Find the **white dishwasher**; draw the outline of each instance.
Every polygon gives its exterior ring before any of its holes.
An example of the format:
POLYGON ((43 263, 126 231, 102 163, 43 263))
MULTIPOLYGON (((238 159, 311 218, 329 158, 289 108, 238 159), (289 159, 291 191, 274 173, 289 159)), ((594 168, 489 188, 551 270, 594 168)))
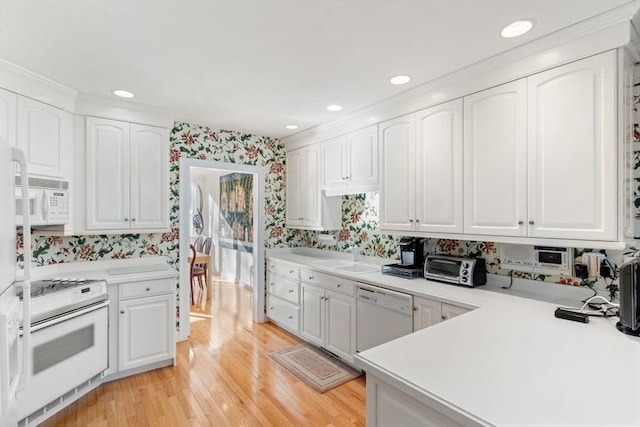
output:
POLYGON ((399 292, 389 290, 375 286, 361 284, 357 284, 356 292, 357 308, 357 320, 356 351, 360 352, 408 334, 413 333, 413 296, 399 292))

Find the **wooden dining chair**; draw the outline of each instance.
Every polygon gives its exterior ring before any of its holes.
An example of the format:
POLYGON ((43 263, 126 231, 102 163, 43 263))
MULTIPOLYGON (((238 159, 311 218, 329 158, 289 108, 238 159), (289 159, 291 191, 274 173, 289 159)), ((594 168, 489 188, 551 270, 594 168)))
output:
POLYGON ((200 252, 200 254, 203 250, 204 238, 203 236, 198 236, 194 242, 194 244, 196 252, 200 252))
POLYGON ((194 305, 195 304, 194 295, 194 281, 197 280, 200 290, 200 294, 199 298, 201 298, 204 292, 206 280, 206 273, 204 268, 195 265, 196 250, 193 244, 189 246, 191 251, 190 273, 191 295, 191 304, 194 305))

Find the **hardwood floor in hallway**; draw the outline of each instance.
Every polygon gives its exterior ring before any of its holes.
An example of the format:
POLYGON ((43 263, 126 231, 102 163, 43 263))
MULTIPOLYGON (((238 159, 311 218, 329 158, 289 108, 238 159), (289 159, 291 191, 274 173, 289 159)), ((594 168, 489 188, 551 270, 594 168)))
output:
POLYGON ((193 310, 191 314, 191 335, 188 340, 177 344, 177 365, 106 383, 41 424, 46 427, 57 426, 287 426, 365 426, 365 382, 362 376, 322 394, 317 393, 269 357, 269 353, 298 344, 300 340, 269 323, 256 325, 251 319, 251 292, 241 286, 214 280, 211 300, 207 302, 204 310, 193 310))

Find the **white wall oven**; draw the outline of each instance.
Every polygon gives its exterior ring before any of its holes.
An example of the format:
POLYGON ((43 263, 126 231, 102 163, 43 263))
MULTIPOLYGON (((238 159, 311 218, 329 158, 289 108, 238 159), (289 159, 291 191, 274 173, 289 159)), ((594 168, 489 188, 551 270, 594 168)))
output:
POLYGON ((108 298, 106 282, 101 280, 56 279, 32 282, 31 297, 31 339, 29 363, 25 370, 27 385, 25 390, 18 396, 18 414, 19 426, 35 425, 52 415, 57 411, 99 384, 103 373, 108 368, 108 298))

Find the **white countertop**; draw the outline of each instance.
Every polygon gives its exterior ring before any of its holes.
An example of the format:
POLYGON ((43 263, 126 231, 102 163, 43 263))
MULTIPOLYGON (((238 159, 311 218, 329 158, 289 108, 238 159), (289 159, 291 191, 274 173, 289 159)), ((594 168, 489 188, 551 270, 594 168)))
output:
POLYGON ((72 263, 61 263, 32 268, 31 281, 56 277, 69 277, 106 280, 108 284, 113 284, 178 277, 179 273, 167 264, 168 257, 163 256, 150 256, 139 258, 76 262, 72 263))
MULTIPOLYGON (((592 318, 585 324, 554 318, 554 311, 558 304, 493 292, 480 288, 466 288, 433 282, 419 278, 411 280, 383 275, 379 273, 351 274, 311 264, 320 257, 351 259, 349 255, 333 254, 323 251, 287 249, 267 252, 268 257, 305 265, 315 270, 329 272, 387 288, 477 308, 470 312, 358 354, 355 361, 361 368, 424 403, 467 424, 491 425, 572 426, 598 425, 603 426, 640 425, 640 339, 622 334, 614 328, 617 318, 592 318)), ((580 300, 590 295, 587 289, 572 289, 576 294, 563 295, 563 304, 574 299, 573 306, 580 306, 580 300)), ((551 291, 563 286, 546 284, 551 291)), ((369 258, 362 262, 375 262, 369 258)))

